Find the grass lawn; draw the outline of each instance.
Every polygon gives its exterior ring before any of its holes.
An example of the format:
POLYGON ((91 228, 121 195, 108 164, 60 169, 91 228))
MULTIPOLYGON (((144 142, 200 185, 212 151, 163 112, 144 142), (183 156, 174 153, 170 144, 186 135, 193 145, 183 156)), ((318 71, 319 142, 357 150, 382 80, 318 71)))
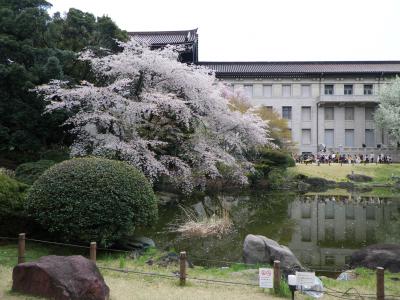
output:
MULTIPOLYGON (((258 287, 200 282, 188 279, 187 287, 179 287, 177 279, 164 278, 116 272, 102 269, 101 271, 111 291, 111 300, 138 299, 238 299, 277 299, 268 290, 264 291, 258 287)), ((150 250, 146 255, 134 260, 118 256, 98 253, 98 265, 133 270, 159 273, 169 275, 178 270, 178 266, 162 267, 154 265, 149 267, 145 262, 150 258, 156 258, 161 254, 155 250, 150 250)), ((246 269, 241 265, 233 265, 228 268, 211 268, 197 267, 188 269, 188 276, 202 278, 229 281, 257 283, 257 269, 246 269)), ((11 287, 12 269, 16 261, 12 256, 17 254, 15 245, 1 245, 0 250, 0 300, 40 299, 33 297, 28 297, 10 292, 11 287)), ((365 294, 375 294, 375 272, 364 269, 357 269, 358 277, 355 281, 338 281, 327 278, 322 278, 325 286, 343 292, 352 287, 365 294)), ((59 248, 50 248, 35 244, 27 243, 27 255, 31 260, 47 254, 56 254, 65 255, 66 251, 59 248)), ((385 279, 386 295, 400 295, 400 283, 391 278, 400 278, 400 275, 386 273, 385 279)), ((284 290, 284 297, 289 297, 287 286, 284 290)), ((297 299, 310 299, 304 296, 296 296, 297 299)), ((324 296, 324 299, 335 299, 330 296, 324 296)))
POLYGON ((303 174, 310 177, 318 177, 339 182, 340 181, 349 181, 346 177, 346 175, 351 174, 352 171, 357 174, 361 174, 366 175, 373 177, 373 183, 378 184, 390 184, 396 182, 390 177, 395 176, 400 177, 400 164, 392 164, 388 165, 384 164, 377 164, 358 165, 344 164, 342 165, 335 163, 330 165, 326 164, 322 164, 318 166, 315 164, 306 165, 304 164, 298 164, 294 167, 288 169, 291 174, 303 174))

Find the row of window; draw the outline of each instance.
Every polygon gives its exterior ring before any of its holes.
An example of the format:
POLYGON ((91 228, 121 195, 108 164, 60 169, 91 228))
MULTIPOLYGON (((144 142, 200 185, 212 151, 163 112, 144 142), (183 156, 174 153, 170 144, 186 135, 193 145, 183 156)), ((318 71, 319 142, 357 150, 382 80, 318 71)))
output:
MULTIPOLYGON (((345 129, 344 133, 345 139, 344 147, 355 147, 355 130, 353 129, 345 129)), ((325 129, 324 134, 324 142, 327 147, 334 147, 335 143, 334 133, 334 129, 325 129)), ((375 133, 374 129, 365 129, 365 145, 368 147, 375 147, 375 133)), ((311 144, 311 130, 309 129, 303 129, 303 136, 304 134, 303 140, 309 144, 311 144), (304 130, 308 130, 310 132, 304 132, 304 130)), ((359 148, 362 145, 358 145, 359 148)))
MULTIPOLYGON (((324 207, 325 213, 325 219, 335 219, 335 211, 338 212, 337 207, 340 206, 333 201, 325 203, 324 207)), ((355 220, 355 211, 356 209, 354 204, 345 204, 345 216, 346 220, 355 220)), ((310 204, 303 204, 301 207, 301 219, 311 219, 312 210, 310 204)), ((366 220, 376 220, 376 206, 369 205, 365 207, 366 215, 366 220)), ((342 203, 340 205, 342 208, 342 203)))
MULTIPOLYGON (((311 106, 301 106, 301 117, 302 121, 311 121, 311 106)), ((334 107, 324 107, 324 119, 329 121, 335 119, 334 111, 334 107)), ((292 118, 292 106, 282 106, 282 118, 289 120, 293 119, 292 118)), ((365 120, 372 121, 374 116, 375 108, 371 107, 365 107, 365 120)), ((345 107, 345 120, 354 120, 354 107, 345 107)), ((267 109, 272 110, 272 106, 266 106, 267 109)))
MULTIPOLYGON (((289 84, 282 84, 282 97, 288 97, 292 96, 292 86, 289 84)), ((301 97, 311 97, 311 85, 307 84, 305 85, 301 85, 301 97)), ((335 90, 333 84, 324 84, 324 95, 335 95, 335 90)), ((263 85, 263 97, 268 97, 266 98, 272 97, 272 85, 263 85)), ((253 84, 244 84, 244 90, 246 95, 251 98, 253 97, 253 84)), ((363 91, 365 95, 373 95, 373 84, 364 84, 363 91)), ((353 84, 344 84, 344 95, 353 95, 353 84)))
MULTIPOLYGON (((325 120, 333 120, 335 119, 334 112, 334 107, 325 107, 324 110, 324 116, 325 120)), ((375 108, 371 107, 365 107, 365 120, 373 121, 374 117, 375 108)), ((355 119, 354 116, 354 107, 345 107, 345 120, 351 121, 355 119)))
MULTIPOLYGON (((345 129, 344 133, 345 135, 345 142, 344 147, 355 147, 355 133, 354 129, 345 129)), ((334 129, 325 129, 324 134, 324 142, 327 147, 334 147, 335 143, 334 136, 334 129)), ((365 129, 365 143, 367 147, 375 147, 375 134, 374 129, 365 129)), ((311 129, 302 129, 301 143, 304 145, 311 145, 311 129)), ((361 147, 361 145, 358 146, 361 147)))

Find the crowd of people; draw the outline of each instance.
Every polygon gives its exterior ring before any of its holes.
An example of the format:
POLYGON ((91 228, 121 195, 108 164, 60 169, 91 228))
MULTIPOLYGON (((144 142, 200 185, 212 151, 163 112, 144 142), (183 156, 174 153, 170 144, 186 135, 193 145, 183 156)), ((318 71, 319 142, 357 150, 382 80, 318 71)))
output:
POLYGON ((328 153, 308 154, 296 155, 294 158, 297 163, 303 163, 305 164, 314 163, 318 164, 323 163, 331 164, 329 163, 354 164, 366 164, 370 163, 383 164, 388 164, 392 163, 392 159, 390 155, 385 154, 381 154, 375 155, 374 153, 366 154, 341 154, 337 153, 328 153))

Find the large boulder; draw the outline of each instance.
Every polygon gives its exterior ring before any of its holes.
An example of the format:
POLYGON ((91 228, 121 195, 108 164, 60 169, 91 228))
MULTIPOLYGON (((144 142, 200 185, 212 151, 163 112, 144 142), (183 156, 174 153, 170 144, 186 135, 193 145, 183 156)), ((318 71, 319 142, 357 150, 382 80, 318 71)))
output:
POLYGON ((302 270, 303 268, 301 264, 296 257, 288 247, 279 244, 273 240, 260 235, 254 235, 250 234, 246 236, 244 243, 243 250, 244 262, 250 264, 267 263, 272 265, 275 260, 280 260, 281 269, 286 273, 290 273, 291 271, 302 270))
POLYGON ((376 244, 374 245, 368 246, 356 251, 351 255, 350 264, 351 268, 358 267, 364 267, 374 269, 377 267, 382 267, 391 272, 400 272, 400 245, 392 244, 376 244))
POLYGON ((109 300, 109 289, 95 264, 82 256, 53 256, 44 256, 36 261, 19 264, 13 269, 13 281, 12 290, 21 293, 58 300, 109 300))
POLYGON ((373 178, 369 176, 361 174, 357 174, 351 173, 353 174, 348 174, 346 177, 350 180, 356 182, 369 182, 373 180, 373 178))

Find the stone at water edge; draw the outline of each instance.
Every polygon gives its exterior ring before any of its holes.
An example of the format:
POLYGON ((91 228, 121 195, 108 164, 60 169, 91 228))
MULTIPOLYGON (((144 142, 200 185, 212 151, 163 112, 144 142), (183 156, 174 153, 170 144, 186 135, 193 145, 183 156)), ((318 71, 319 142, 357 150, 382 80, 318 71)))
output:
POLYGON ((13 269, 13 281, 12 290, 18 292, 25 294, 53 299, 60 300, 109 300, 109 289, 95 264, 82 256, 52 256, 45 256, 35 261, 19 264, 13 269))
POLYGON ((346 177, 351 180, 355 182, 369 182, 373 180, 373 178, 369 176, 361 174, 348 174, 346 177))
POLYGON ((350 265, 352 268, 359 267, 365 267, 371 269, 375 269, 378 267, 382 267, 386 270, 395 273, 400 272, 400 245, 394 244, 374 244, 376 245, 371 245, 354 252, 351 256, 350 261, 350 265))
POLYGON ((249 264, 266 263, 273 265, 274 260, 280 260, 281 269, 284 271, 285 275, 290 273, 291 271, 295 271, 304 270, 301 264, 296 257, 288 247, 279 244, 273 240, 260 235, 254 235, 250 234, 246 236, 243 246, 243 254, 244 262, 249 264))

